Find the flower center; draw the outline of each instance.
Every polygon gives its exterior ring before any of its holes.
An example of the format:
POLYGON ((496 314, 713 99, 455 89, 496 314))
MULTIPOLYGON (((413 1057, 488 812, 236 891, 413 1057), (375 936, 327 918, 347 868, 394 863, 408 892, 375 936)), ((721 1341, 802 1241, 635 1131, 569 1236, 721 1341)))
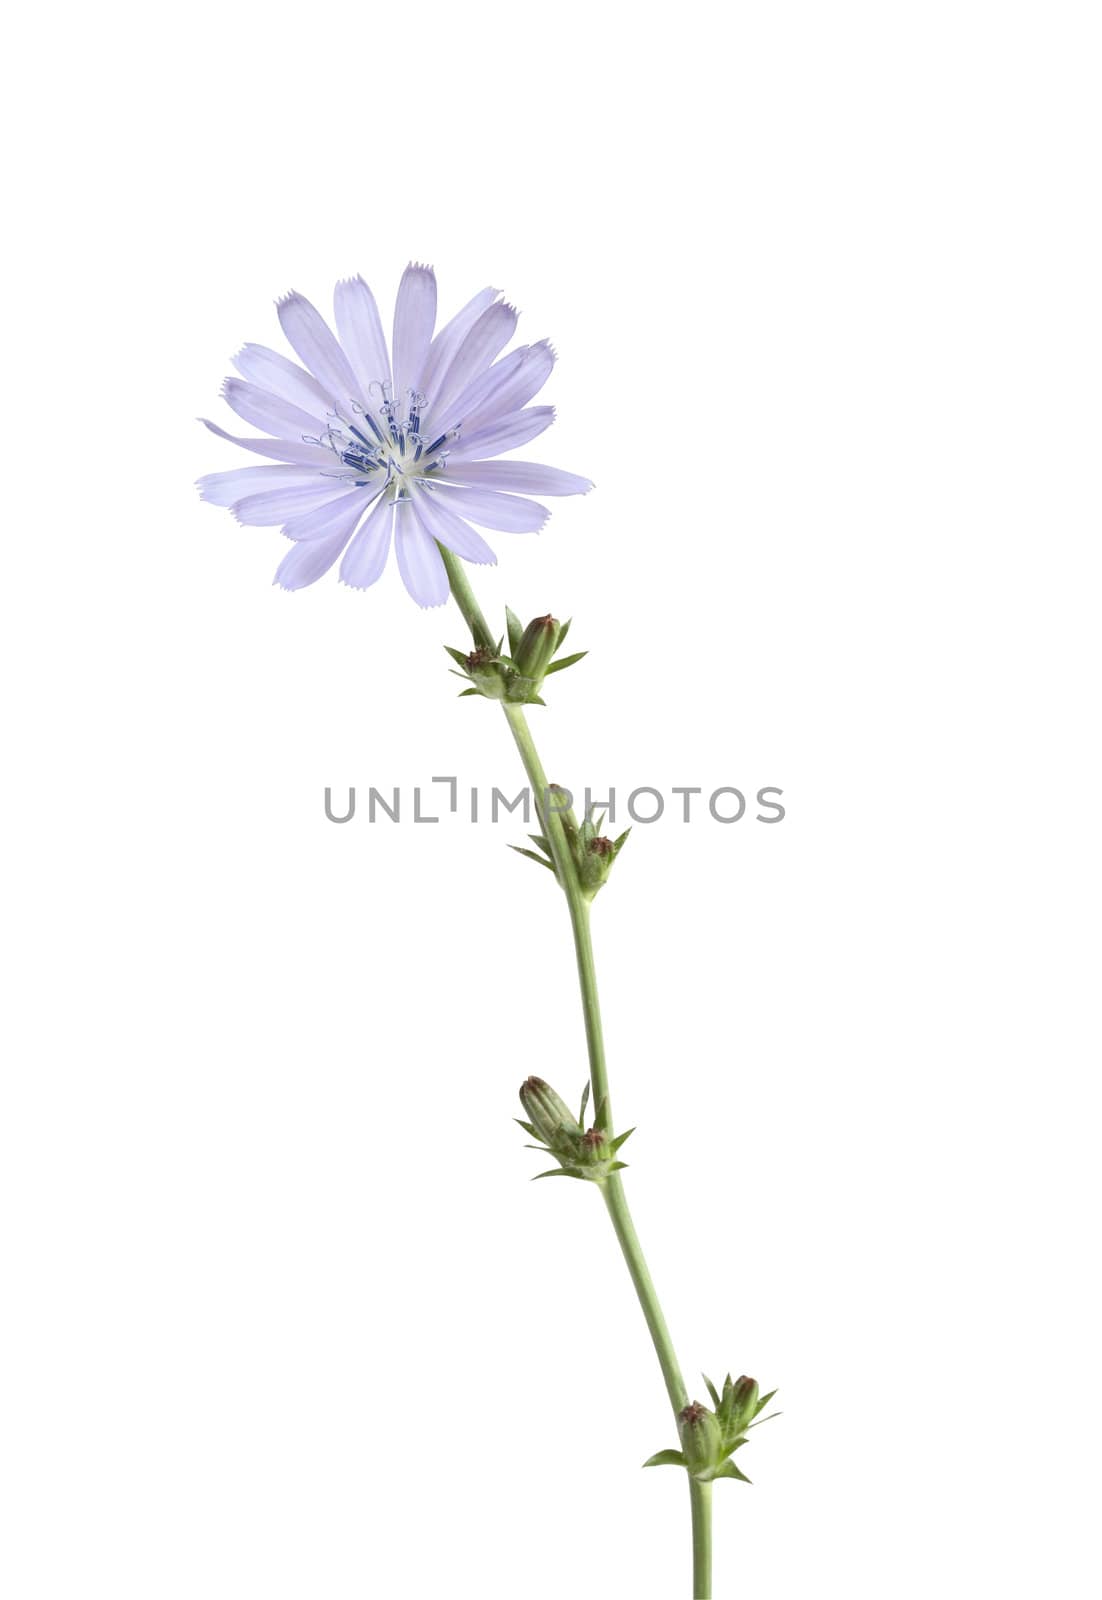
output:
POLYGON ((421 428, 425 395, 411 389, 406 391, 404 406, 394 401, 389 383, 373 382, 369 389, 382 400, 376 410, 366 409, 355 401, 350 402, 349 418, 336 411, 330 413, 331 423, 319 437, 305 440, 331 450, 343 471, 324 474, 336 477, 356 487, 379 487, 379 474, 383 474, 383 487, 391 486, 394 500, 410 497, 410 481, 432 475, 443 467, 448 453, 442 448, 457 435, 454 429, 428 442, 421 428))

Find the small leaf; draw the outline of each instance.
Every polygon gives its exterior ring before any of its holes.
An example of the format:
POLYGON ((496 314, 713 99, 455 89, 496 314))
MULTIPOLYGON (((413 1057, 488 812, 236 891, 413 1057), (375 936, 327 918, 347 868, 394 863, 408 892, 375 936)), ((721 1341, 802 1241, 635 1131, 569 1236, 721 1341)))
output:
POLYGON ((528 835, 529 838, 542 850, 550 857, 551 852, 548 840, 543 835, 528 835))
POLYGON ((541 1137, 537 1129, 529 1122, 522 1119, 515 1118, 513 1119, 530 1137, 539 1139, 541 1137))
POLYGON ((675 1449, 664 1449, 651 1456, 648 1460, 643 1463, 643 1468, 661 1465, 674 1465, 685 1467, 687 1463, 682 1452, 675 1449))
POLYGON ((613 1172, 627 1169, 628 1164, 618 1161, 611 1164, 609 1171, 613 1172))
POLYGON ((564 658, 553 661, 545 670, 544 677, 563 670, 575 664, 586 656, 589 652, 584 650, 564 658))
POLYGON ((608 1105, 607 1096, 604 1096, 597 1107, 593 1125, 599 1129, 604 1130, 607 1124, 607 1117, 608 1105))
POLYGON ((614 859, 619 853, 632 830, 629 826, 613 843, 613 855, 614 859))
POLYGON ((461 691, 458 696, 460 698, 480 694, 477 689, 472 687, 461 691))
POLYGON ((750 1423, 747 1427, 753 1428, 784 1414, 779 1410, 766 1416, 758 1418, 756 1421, 750 1423))
POLYGON ((718 1408, 720 1404, 720 1400, 719 1395, 714 1385, 707 1375, 702 1373, 703 1379, 712 1400, 714 1407, 718 1408))
POLYGON ((536 695, 529 698, 526 704, 537 705, 546 708, 546 703, 540 696, 536 695))
POLYGON ((618 1151, 621 1146, 630 1136, 635 1130, 634 1126, 616 1137, 611 1143, 610 1149, 614 1152, 618 1151))
POLYGON ((546 1171, 536 1175, 531 1181, 536 1181, 539 1179, 557 1176, 575 1176, 562 1167, 558 1167, 546 1171))
POLYGON ((561 648, 562 644, 566 637, 571 625, 572 619, 568 619, 561 627, 558 638, 556 649, 561 648))
POLYGON ((546 868, 554 873, 554 868, 551 862, 535 852, 523 847, 510 845, 509 848, 546 868))
POLYGON ((754 1411, 754 1416, 757 1416, 765 1407, 778 1391, 774 1389, 759 1399, 754 1411))
POLYGON ((510 650, 514 655, 518 648, 523 634, 523 626, 517 616, 510 608, 506 607, 507 628, 510 650))
POLYGON ((467 655, 457 649, 445 645, 444 648, 448 654, 458 666, 466 668, 467 660, 467 655))
POLYGON ((715 1478, 733 1478, 748 1483, 752 1482, 737 1466, 732 1460, 727 1460, 715 1473, 715 1478))

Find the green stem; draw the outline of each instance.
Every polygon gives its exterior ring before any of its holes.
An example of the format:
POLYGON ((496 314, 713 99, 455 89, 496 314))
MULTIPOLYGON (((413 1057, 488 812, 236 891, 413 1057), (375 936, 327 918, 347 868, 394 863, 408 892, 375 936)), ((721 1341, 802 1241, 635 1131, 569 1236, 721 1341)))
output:
POLYGON ((619 1173, 612 1173, 602 1187, 605 1203, 640 1303, 660 1365, 670 1403, 676 1417, 688 1403, 688 1396, 669 1332, 635 1229, 619 1173))
POLYGON ((471 631, 476 647, 492 649, 495 642, 467 579, 462 561, 440 545, 440 550, 446 568, 453 597, 471 631))
MULTIPOLYGON (((606 1128, 611 1136, 613 1127, 600 1007, 590 929, 589 904, 581 888, 560 815, 550 803, 550 788, 522 706, 501 703, 527 775, 558 878, 566 896, 573 935, 589 1062, 593 1108, 605 1106, 606 1128)), ((649 1330, 675 1419, 689 1400, 671 1338, 637 1235, 619 1173, 612 1173, 601 1187, 606 1206, 649 1330)), ((709 1600, 711 1593, 711 1484, 700 1484, 690 1477, 693 1542, 693 1600, 709 1600)), ((469 584, 462 562, 441 546, 452 593, 478 647, 493 649, 496 644, 469 584)))
POLYGON ((690 1476, 689 1481, 691 1505, 693 1553, 693 1600, 711 1600, 712 1544, 712 1482, 702 1483, 690 1476))

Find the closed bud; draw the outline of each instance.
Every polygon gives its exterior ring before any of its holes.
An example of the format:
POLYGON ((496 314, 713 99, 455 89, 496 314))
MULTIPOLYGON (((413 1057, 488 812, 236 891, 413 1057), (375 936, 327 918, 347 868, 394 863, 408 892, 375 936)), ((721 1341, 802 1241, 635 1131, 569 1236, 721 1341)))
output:
POLYGON ((588 898, 592 898, 607 880, 616 856, 616 849, 612 840, 604 836, 595 836, 585 842, 578 865, 581 885, 588 898))
POLYGON ((733 1386, 733 1408, 734 1418, 739 1425, 740 1431, 744 1430, 755 1415, 758 1408, 759 1386, 755 1379, 742 1375, 733 1386))
POLYGON ((613 1159, 614 1153, 607 1135, 604 1130, 594 1126, 585 1132, 580 1143, 580 1159, 583 1166, 592 1167, 606 1164, 613 1159))
POLYGON ((488 698, 500 700, 504 699, 507 691, 508 675, 500 661, 490 650, 480 647, 468 654, 464 663, 467 674, 480 694, 488 698))
POLYGON ((533 619, 525 629, 513 657, 516 666, 521 676, 535 681, 537 687, 552 659, 559 640, 560 622, 549 614, 533 619))
POLYGON ((571 793, 559 785, 551 783, 547 792, 548 809, 553 816, 558 816, 572 854, 577 858, 579 839, 579 829, 575 814, 569 803, 571 793))
POLYGON ((710 1478, 723 1459, 723 1443, 721 1429, 715 1413, 698 1402, 692 1402, 679 1413, 678 1426, 682 1448, 688 1469, 694 1475, 706 1474, 710 1478))
POLYGON ((519 1093, 528 1120, 537 1131, 540 1138, 551 1148, 555 1148, 563 1130, 568 1134, 581 1135, 581 1128, 574 1113, 545 1081, 532 1075, 522 1085, 519 1093))

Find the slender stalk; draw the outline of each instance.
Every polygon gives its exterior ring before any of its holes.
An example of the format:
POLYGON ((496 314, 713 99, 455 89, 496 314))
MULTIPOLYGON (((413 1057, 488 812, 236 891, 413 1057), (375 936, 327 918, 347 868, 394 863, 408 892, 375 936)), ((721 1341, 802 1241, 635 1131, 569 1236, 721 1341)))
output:
POLYGON ((495 642, 468 581, 462 561, 441 545, 440 550, 446 568, 453 597, 471 632, 477 647, 492 649, 495 642))
MULTIPOLYGON (((581 889, 560 816, 550 801, 550 788, 522 706, 503 702, 503 709, 527 775, 558 878, 566 897, 573 935, 589 1063, 593 1107, 605 1106, 605 1126, 611 1136, 613 1129, 606 1058, 590 926, 589 903, 581 889)), ((619 1173, 612 1173, 600 1188, 650 1334, 675 1419, 689 1400, 673 1344, 635 1228, 619 1173)), ((701 1484, 690 1476, 693 1547, 693 1600, 708 1600, 711 1595, 711 1484, 701 1484)), ((462 562, 446 549, 441 548, 453 595, 478 647, 494 649, 495 641, 471 589, 462 562)))
POLYGON ((675 1417, 688 1404, 688 1396, 669 1332, 634 1226, 619 1173, 612 1173, 602 1188, 605 1203, 646 1320, 675 1417))
POLYGON ((604 1105, 608 1130, 612 1132, 612 1119, 599 1003, 589 924, 589 905, 581 891, 560 816, 548 802, 549 786, 522 706, 503 704, 503 708, 532 788, 545 835, 548 839, 559 880, 566 894, 574 941, 586 1034, 593 1105, 595 1109, 604 1105))
POLYGON ((711 1583, 712 1557, 712 1482, 701 1483, 689 1476, 692 1524, 693 1564, 693 1600, 710 1600, 712 1592, 711 1583))

